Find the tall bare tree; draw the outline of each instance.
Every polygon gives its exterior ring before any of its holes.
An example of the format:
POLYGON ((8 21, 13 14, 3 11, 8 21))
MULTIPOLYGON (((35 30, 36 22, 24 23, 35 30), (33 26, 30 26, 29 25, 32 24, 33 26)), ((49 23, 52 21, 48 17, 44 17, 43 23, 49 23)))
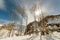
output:
POLYGON ((35 22, 36 20, 35 12, 37 5, 35 4, 34 3, 30 9, 32 15, 33 14, 35 22))
POLYGON ((21 14, 21 18, 20 21, 21 19, 20 23, 21 21, 19 32, 20 30, 20 36, 22 34, 22 30, 23 18, 25 18, 26 14, 25 16, 25 9, 20 6, 16 6, 16 10, 19 14, 20 16, 21 14))
MULTIPOLYGON (((35 12, 37 8, 37 4, 33 4, 31 8, 30 9, 31 13, 34 17, 34 21, 36 21, 36 17, 35 12)), ((36 26, 37 26, 35 22, 33 29, 34 28, 35 33, 34 31, 35 34, 36 32, 36 26)), ((33 31, 33 30, 32 29, 32 31, 33 31)))

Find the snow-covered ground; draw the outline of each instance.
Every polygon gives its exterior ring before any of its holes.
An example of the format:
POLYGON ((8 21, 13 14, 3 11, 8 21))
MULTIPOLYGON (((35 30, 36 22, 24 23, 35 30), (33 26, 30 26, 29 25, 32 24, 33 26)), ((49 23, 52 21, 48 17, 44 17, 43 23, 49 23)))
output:
POLYGON ((45 35, 45 36, 40 35, 40 32, 39 35, 32 34, 30 35, 19 36, 15 36, 15 33, 18 33, 13 30, 11 31, 11 35, 9 36, 10 31, 5 29, 1 29, 3 30, 0 30, 0 40, 60 40, 60 32, 55 32, 49 35, 45 35), (12 35, 14 36, 11 36, 12 35))
POLYGON ((21 36, 17 36, 9 37, 1 39, 0 40, 60 40, 60 33, 54 32, 53 34, 49 35, 42 36, 40 35, 33 35, 35 34, 29 35, 21 36))
POLYGON ((18 36, 13 37, 9 37, 1 39, 0 40, 25 40, 31 37, 32 36, 25 35, 27 36, 20 36, 16 37, 18 36))
POLYGON ((9 32, 11 31, 7 30, 3 30, 5 29, 1 30, 0 31, 0 39, 3 38, 8 37, 9 36, 9 32))

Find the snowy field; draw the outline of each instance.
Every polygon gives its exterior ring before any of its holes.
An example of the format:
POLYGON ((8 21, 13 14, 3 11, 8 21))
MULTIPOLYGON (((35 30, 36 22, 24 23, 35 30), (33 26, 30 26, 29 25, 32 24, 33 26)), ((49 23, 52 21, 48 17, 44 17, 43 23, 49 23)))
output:
POLYGON ((17 36, 11 37, 9 37, 1 39, 0 40, 60 40, 60 33, 54 32, 53 34, 44 36, 38 35, 33 35, 33 34, 29 36, 29 35, 22 36, 18 36, 17 38, 17 36))

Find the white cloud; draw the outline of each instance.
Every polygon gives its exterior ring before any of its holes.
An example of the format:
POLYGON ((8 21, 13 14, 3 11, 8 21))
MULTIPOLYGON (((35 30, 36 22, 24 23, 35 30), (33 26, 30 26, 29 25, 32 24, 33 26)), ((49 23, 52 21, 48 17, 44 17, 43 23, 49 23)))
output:
POLYGON ((0 0, 0 9, 4 9, 5 7, 4 0, 0 0))

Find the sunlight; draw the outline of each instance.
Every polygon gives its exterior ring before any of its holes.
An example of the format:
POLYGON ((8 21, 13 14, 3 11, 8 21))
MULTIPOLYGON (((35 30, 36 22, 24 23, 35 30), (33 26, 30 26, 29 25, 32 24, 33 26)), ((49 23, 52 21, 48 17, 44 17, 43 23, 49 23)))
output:
POLYGON ((39 5, 38 5, 35 11, 35 15, 37 16, 41 15, 41 9, 39 5))
POLYGON ((41 9, 38 9, 35 11, 35 15, 38 16, 41 14, 41 9))

